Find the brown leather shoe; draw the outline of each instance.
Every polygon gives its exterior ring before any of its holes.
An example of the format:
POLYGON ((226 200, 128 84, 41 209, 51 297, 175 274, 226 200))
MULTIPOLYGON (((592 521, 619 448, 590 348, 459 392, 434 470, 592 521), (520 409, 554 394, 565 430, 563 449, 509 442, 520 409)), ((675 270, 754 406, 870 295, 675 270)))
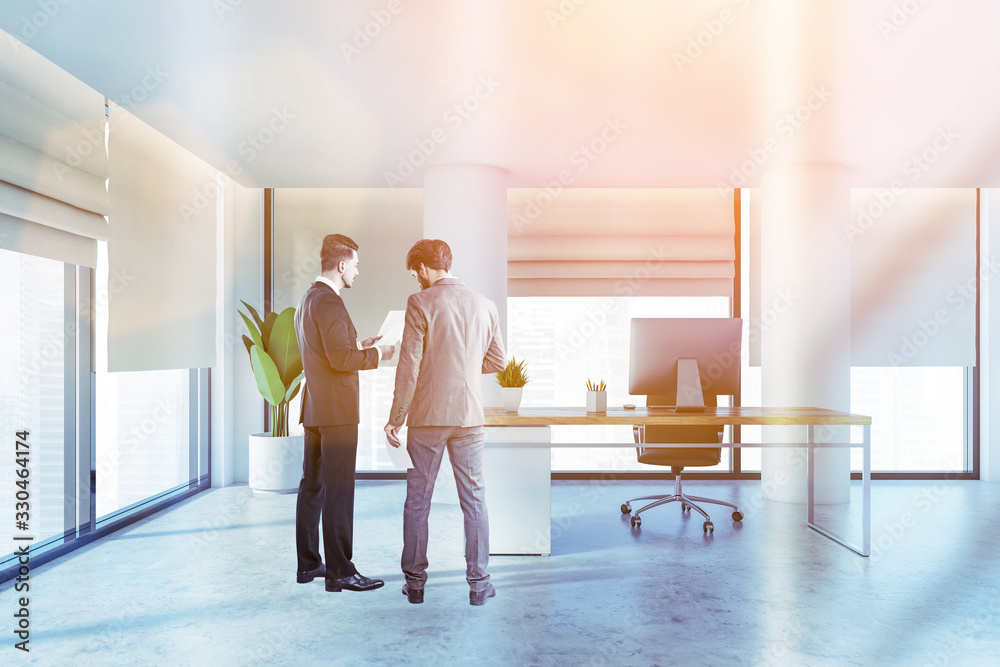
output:
POLYGON ((410 589, 406 583, 402 589, 402 593, 407 596, 409 603, 414 604, 419 604, 423 603, 424 593, 424 589, 410 589))
POLYGON ((494 586, 492 584, 488 584, 486 589, 478 592, 470 591, 469 595, 470 599, 470 605, 476 606, 480 606, 484 605, 487 599, 490 598, 495 597, 496 593, 494 586))

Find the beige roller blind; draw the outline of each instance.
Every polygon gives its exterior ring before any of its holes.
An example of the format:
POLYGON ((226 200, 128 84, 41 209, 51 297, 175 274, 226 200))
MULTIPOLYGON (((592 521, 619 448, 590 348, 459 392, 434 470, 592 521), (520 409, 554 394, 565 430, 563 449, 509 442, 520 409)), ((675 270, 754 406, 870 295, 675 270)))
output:
MULTIPOLYGON (((897 192, 886 189, 853 189, 851 197, 851 223, 846 231, 851 237, 851 357, 854 366, 975 366, 976 254, 976 189, 901 189, 897 192)), ((983 258, 983 279, 995 277, 995 258, 983 258)))
POLYGON ((106 217, 110 212, 110 200, 105 183, 110 172, 105 143, 105 97, 101 95, 12 37, 0 31, 0 205, 0 247, 77 264, 96 267, 96 242, 110 237, 106 217))
POLYGON ((123 109, 112 106, 109 148, 111 167, 112 232, 108 248, 109 273, 120 287, 110 292, 108 302, 108 371, 133 371, 209 367, 215 365, 215 340, 217 185, 217 171, 197 157, 123 109))
POLYGON ((508 192, 508 296, 732 296, 735 253, 735 221, 732 190, 721 197, 717 189, 564 189, 556 195, 541 189, 513 189, 508 192))
MULTIPOLYGON (((976 189, 946 189, 880 188, 851 190, 851 218, 843 227, 851 245, 851 357, 853 366, 974 366, 975 360, 976 207, 976 189)), ((743 190, 750 198, 750 364, 760 365, 759 331, 765 331, 775 311, 760 302, 760 190, 743 190)), ((984 258, 982 278, 989 280, 994 274, 995 258, 984 258)))

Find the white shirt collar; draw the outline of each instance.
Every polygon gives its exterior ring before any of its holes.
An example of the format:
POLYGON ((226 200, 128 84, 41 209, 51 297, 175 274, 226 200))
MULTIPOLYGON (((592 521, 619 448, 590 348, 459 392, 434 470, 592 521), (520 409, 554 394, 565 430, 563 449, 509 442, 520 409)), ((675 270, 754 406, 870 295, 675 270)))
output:
POLYGON ((316 278, 316 282, 324 283, 332 288, 339 297, 340 294, 340 290, 336 284, 332 281, 324 276, 321 275, 316 278))

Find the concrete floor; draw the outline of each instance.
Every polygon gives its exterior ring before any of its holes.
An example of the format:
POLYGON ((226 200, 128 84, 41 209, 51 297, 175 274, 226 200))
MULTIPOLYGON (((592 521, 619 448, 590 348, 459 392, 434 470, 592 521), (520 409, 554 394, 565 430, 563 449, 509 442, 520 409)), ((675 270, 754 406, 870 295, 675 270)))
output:
MULTIPOLYGON (((370 593, 326 593, 321 579, 304 586, 294 583, 294 496, 257 497, 241 486, 208 491, 31 573, 31 652, 26 661, 6 629, 0 663, 54 665, 189 665, 308 664, 465 665, 999 665, 1000 657, 1000 485, 965 481, 874 483, 873 557, 864 559, 804 527, 804 507, 761 501, 758 482, 688 482, 688 493, 738 500, 747 518, 734 525, 721 508, 714 511, 715 535, 704 537, 698 517, 685 518, 675 504, 648 512, 639 531, 632 530, 617 508, 625 498, 669 488, 670 482, 553 483, 553 557, 493 557, 490 569, 498 595, 481 608, 469 606, 464 571, 460 512, 456 506, 434 504, 431 515, 430 574, 424 605, 409 605, 400 592, 401 508, 406 487, 400 482, 366 481, 357 485, 355 561, 362 573, 387 579, 385 588, 370 593)), ((856 529, 858 504, 823 510, 831 524, 856 529)), ((10 581, 0 588, 0 612, 10 621, 16 599, 10 581)))

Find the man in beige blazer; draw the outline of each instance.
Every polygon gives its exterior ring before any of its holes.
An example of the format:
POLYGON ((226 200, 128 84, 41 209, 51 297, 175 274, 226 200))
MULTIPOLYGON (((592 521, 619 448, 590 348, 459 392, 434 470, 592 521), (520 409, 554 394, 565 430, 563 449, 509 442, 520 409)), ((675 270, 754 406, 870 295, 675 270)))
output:
POLYGON ((480 375, 500 371, 506 366, 497 307, 492 301, 470 289, 450 274, 452 252, 444 240, 418 240, 408 253, 405 264, 422 289, 409 297, 395 383, 393 403, 385 430, 390 444, 399 448, 398 431, 405 422, 408 427, 407 448, 414 467, 407 472, 407 494, 404 509, 402 568, 407 581, 402 590, 411 603, 421 603, 427 578, 428 517, 434 484, 446 447, 453 467, 464 519, 466 562, 471 604, 478 606, 496 594, 486 571, 489 553, 488 524, 482 466, 485 431, 480 375))

